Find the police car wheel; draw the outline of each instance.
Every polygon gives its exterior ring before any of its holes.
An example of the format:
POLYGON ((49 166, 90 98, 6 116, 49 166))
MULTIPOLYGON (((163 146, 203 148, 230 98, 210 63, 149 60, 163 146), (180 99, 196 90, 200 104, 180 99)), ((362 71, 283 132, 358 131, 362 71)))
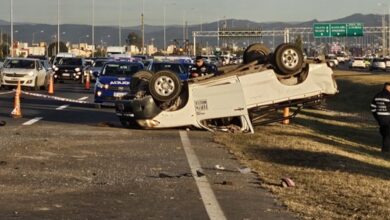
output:
POLYGON ((179 78, 176 73, 170 71, 164 70, 156 73, 151 79, 149 85, 149 90, 153 98, 158 101, 164 102, 171 101, 178 97, 180 94, 182 87, 181 82, 179 78))
POLYGON ((303 54, 300 48, 299 49, 296 45, 287 43, 283 43, 276 48, 273 57, 273 64, 275 72, 280 75, 286 76, 290 76, 300 72, 302 69, 304 61, 303 54))
POLYGON ((269 60, 269 56, 271 52, 269 48, 264 45, 264 44, 257 43, 249 46, 245 51, 243 55, 243 60, 244 64, 248 64, 252 62, 257 60, 258 62, 258 64, 267 64, 269 60))

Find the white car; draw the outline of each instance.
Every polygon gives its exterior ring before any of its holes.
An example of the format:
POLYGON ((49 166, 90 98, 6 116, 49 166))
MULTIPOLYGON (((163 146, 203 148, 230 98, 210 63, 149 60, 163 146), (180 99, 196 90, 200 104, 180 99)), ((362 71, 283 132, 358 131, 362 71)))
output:
MULTIPOLYGON (((234 129, 241 132, 254 132, 253 126, 282 120, 293 117, 305 106, 317 104, 327 95, 335 95, 338 91, 332 69, 326 64, 303 65, 303 55, 296 46, 289 44, 282 44, 272 56, 272 65, 257 60, 253 61, 253 53, 250 58, 244 56, 246 63, 221 75, 206 79, 195 79, 181 84, 177 76, 166 71, 156 73, 150 78, 143 73, 143 77, 133 76, 132 82, 138 84, 140 88, 148 86, 150 94, 143 92, 136 94, 133 100, 122 101, 116 102, 116 111, 123 125, 130 125, 135 123, 146 129, 154 129, 192 126, 210 131, 234 129), (264 120, 264 116, 270 113, 284 108, 293 106, 297 108, 296 112, 290 116, 264 120)), ((262 53, 268 56, 269 52, 257 47, 262 53)))
POLYGON ((47 85, 47 72, 41 64, 41 63, 38 59, 20 58, 10 58, 6 59, 0 75, 1 80, 0 81, 2 86, 16 86, 20 80, 21 86, 33 88, 34 90, 38 90, 39 88, 44 89, 47 85))
POLYGON ((363 69, 367 68, 367 65, 365 60, 363 59, 365 58, 354 58, 354 59, 350 61, 349 66, 350 69, 359 68, 363 69))
POLYGON ((370 67, 370 71, 377 70, 386 71, 386 61, 384 59, 378 58, 374 58, 371 63, 370 67))

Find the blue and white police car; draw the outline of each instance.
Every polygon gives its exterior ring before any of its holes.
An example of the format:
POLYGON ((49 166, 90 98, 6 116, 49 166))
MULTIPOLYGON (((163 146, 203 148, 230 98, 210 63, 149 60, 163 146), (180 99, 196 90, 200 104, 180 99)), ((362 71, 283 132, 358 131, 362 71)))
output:
POLYGON ((110 61, 105 64, 100 74, 96 81, 94 90, 95 98, 95 102, 100 108, 100 104, 114 104, 114 102, 120 100, 130 92, 130 82, 133 75, 144 68, 143 64, 138 62, 114 61, 110 61))

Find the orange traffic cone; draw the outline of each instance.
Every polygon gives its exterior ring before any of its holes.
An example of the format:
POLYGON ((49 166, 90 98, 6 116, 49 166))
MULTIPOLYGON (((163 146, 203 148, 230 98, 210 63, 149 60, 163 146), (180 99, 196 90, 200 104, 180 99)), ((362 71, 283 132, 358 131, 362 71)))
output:
MULTIPOLYGON (((285 109, 284 107, 283 116, 285 118, 289 117, 290 113, 290 112, 288 107, 286 107, 285 109)), ((285 119, 284 121, 283 119, 283 124, 286 125, 287 125, 291 122, 290 121, 289 119, 285 119)))
POLYGON ((54 95, 54 84, 53 75, 51 75, 50 78, 49 83, 48 94, 50 95, 54 95))
POLYGON ((88 72, 86 76, 85 89, 88 90, 90 89, 90 75, 88 72))
POLYGON ((21 85, 19 80, 18 83, 17 89, 15 93, 14 108, 12 112, 11 111, 11 116, 14 118, 20 118, 22 117, 20 101, 21 89, 21 85))

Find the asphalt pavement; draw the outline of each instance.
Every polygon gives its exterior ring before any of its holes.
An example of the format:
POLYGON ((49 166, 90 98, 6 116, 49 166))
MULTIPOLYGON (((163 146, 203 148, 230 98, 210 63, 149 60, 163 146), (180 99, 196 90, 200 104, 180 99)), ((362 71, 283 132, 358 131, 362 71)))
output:
MULTIPOLYGON (((149 131, 133 129, 125 129, 121 127, 113 108, 94 109, 93 104, 77 104, 37 97, 22 95, 21 106, 23 117, 19 119, 13 119, 9 116, 13 108, 13 94, 1 95, 7 90, 0 90, 0 121, 6 121, 6 125, 0 128, 0 219, 295 219, 272 195, 261 188, 259 177, 246 169, 238 170, 243 166, 223 146, 213 143, 213 134, 208 132, 179 129, 149 131)), ((93 102, 92 90, 85 90, 82 85, 74 83, 55 84, 55 96, 71 99, 93 102)), ((46 94, 45 90, 29 93, 46 94)))

